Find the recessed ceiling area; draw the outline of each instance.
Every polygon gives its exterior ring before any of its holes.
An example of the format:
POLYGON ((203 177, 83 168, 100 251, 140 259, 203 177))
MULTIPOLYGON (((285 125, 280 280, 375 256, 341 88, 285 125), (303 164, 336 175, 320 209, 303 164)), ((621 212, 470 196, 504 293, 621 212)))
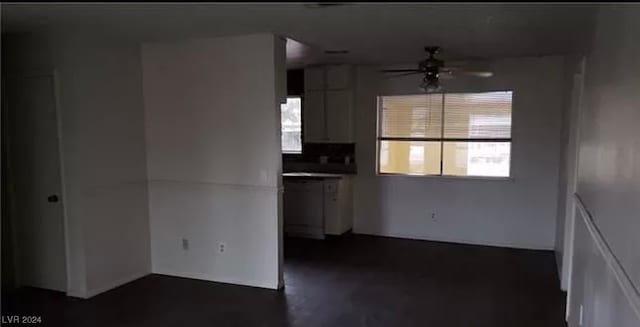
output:
POLYGON ((84 31, 99 30, 141 40, 153 40, 230 35, 265 32, 274 33, 297 41, 307 48, 304 55, 290 55, 289 66, 301 66, 316 62, 344 62, 370 64, 384 64, 413 62, 424 57, 423 46, 436 45, 443 47, 442 57, 446 59, 479 59, 557 54, 581 51, 586 43, 594 10, 593 5, 551 4, 435 4, 351 3, 328 6, 312 6, 300 3, 278 4, 222 4, 208 3, 186 4, 175 3, 99 4, 2 4, 2 30, 7 33, 28 31, 41 28, 82 26, 84 31), (327 50, 347 50, 349 53, 327 54, 327 50))

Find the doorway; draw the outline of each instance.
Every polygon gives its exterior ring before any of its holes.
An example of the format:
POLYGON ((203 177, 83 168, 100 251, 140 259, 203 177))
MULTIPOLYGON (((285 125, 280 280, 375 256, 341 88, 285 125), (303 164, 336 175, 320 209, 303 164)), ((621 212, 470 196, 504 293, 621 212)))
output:
POLYGON ((62 196, 62 186, 57 115, 56 87, 54 73, 23 76, 12 76, 3 80, 3 143, 7 173, 3 178, 8 193, 7 214, 3 214, 3 219, 9 219, 5 225, 10 227, 10 242, 3 241, 3 248, 7 243, 12 250, 13 280, 9 283, 17 287, 28 286, 66 292, 67 287, 65 241, 65 223, 62 196))

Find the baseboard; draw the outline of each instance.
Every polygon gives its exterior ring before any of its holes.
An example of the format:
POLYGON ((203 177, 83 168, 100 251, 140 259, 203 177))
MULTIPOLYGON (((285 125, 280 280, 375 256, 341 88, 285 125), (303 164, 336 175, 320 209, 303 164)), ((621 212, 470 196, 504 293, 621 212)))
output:
POLYGON ((640 318, 640 292, 633 283, 623 267, 609 246, 606 240, 593 220, 593 218, 580 197, 576 193, 575 197, 576 201, 575 202, 583 222, 589 232, 592 239, 618 283, 623 293, 628 300, 639 320, 640 318))
POLYGON ((223 276, 216 276, 209 274, 186 272, 180 272, 159 268, 153 270, 153 274, 164 275, 176 277, 195 279, 208 281, 229 284, 262 288, 274 290, 280 289, 280 284, 277 279, 273 281, 257 280, 243 280, 235 278, 223 276))
POLYGON ((421 235, 398 233, 377 232, 356 230, 352 233, 357 234, 388 237, 430 241, 451 243, 486 246, 520 249, 553 251, 555 246, 550 246, 535 244, 496 242, 491 242, 470 240, 454 238, 435 237, 427 235, 421 235))
POLYGON ((114 281, 106 285, 100 287, 87 290, 85 294, 72 294, 73 292, 66 293, 71 296, 83 298, 87 299, 110 290, 111 290, 128 283, 146 276, 150 274, 150 272, 147 271, 143 272, 139 272, 114 281))

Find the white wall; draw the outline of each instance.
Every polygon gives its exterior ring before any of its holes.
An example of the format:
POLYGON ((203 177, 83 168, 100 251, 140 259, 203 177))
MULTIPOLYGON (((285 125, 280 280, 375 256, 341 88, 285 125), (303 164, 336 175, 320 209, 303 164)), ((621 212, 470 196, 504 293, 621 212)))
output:
POLYGON ((630 281, 629 276, 620 264, 593 222, 578 200, 574 227, 575 231, 575 247, 572 265, 573 273, 570 283, 568 302, 568 327, 575 327, 580 326, 591 327, 610 326, 621 327, 635 327, 640 326, 640 300, 638 296, 637 289, 630 281), (582 324, 580 324, 580 309, 582 305, 582 324))
POLYGON ((57 79, 61 146, 61 159, 63 166, 63 200, 66 212, 67 266, 68 276, 67 294, 80 297, 88 297, 150 273, 149 237, 142 90, 139 46, 135 43, 113 39, 99 34, 83 35, 78 30, 61 30, 49 33, 16 36, 15 42, 8 46, 13 56, 10 67, 17 73, 38 73, 55 71, 57 79))
POLYGON ((379 80, 376 76, 377 67, 360 67, 358 71, 358 86, 356 121, 356 158, 358 173, 355 179, 355 232, 359 233, 534 249, 550 249, 554 248, 562 112, 564 108, 563 57, 501 59, 489 64, 496 75, 488 79, 463 79, 451 81, 444 85, 448 90, 470 92, 500 90, 513 90, 512 165, 512 180, 493 180, 417 177, 379 176, 375 175, 376 137, 376 95, 407 94, 419 93, 420 77, 379 80), (432 211, 437 215, 435 220, 430 219, 432 211))
POLYGON ((284 61, 284 41, 272 35, 262 34, 248 36, 190 40, 171 43, 144 44, 142 52, 143 66, 151 235, 152 271, 156 273, 272 288, 277 288, 281 283, 280 258, 281 192, 281 169, 279 103, 287 100, 284 61), (189 250, 182 249, 182 238, 189 240, 189 250), (217 252, 220 243, 226 244, 224 253, 217 252))
POLYGON ((89 296, 150 273, 149 236, 145 156, 141 64, 138 44, 109 44, 107 39, 73 51, 75 57, 68 57, 74 67, 72 84, 61 83, 61 94, 72 93, 73 101, 68 106, 62 103, 64 109, 61 116, 64 162, 67 181, 67 193, 74 205, 67 210, 73 216, 76 212, 84 218, 84 237, 86 264, 87 292, 89 296))
POLYGON ((593 229, 597 233, 589 233, 581 215, 576 218, 573 265, 571 280, 569 311, 569 326, 578 326, 579 305, 584 305, 584 326, 640 326, 640 318, 640 215, 640 145, 637 126, 640 121, 640 60, 640 8, 620 5, 601 8, 598 14, 596 30, 587 62, 585 88, 580 129, 578 193, 593 222, 593 229))

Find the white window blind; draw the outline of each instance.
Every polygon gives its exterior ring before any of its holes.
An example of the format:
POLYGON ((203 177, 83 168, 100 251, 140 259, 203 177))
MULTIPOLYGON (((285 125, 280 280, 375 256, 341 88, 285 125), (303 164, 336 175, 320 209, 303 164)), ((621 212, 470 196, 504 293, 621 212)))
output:
POLYGON ((490 176, 497 177, 510 176, 512 91, 497 92, 429 94, 393 96, 379 96, 378 147, 379 152, 378 173, 420 175, 490 176))
POLYGON ((467 93, 445 94, 444 117, 444 139, 511 139, 511 92, 489 92, 487 93, 467 93))
POLYGON ((441 94, 431 94, 427 95, 391 96, 382 97, 381 136, 393 138, 440 138, 442 131, 442 110, 443 98, 441 94))

